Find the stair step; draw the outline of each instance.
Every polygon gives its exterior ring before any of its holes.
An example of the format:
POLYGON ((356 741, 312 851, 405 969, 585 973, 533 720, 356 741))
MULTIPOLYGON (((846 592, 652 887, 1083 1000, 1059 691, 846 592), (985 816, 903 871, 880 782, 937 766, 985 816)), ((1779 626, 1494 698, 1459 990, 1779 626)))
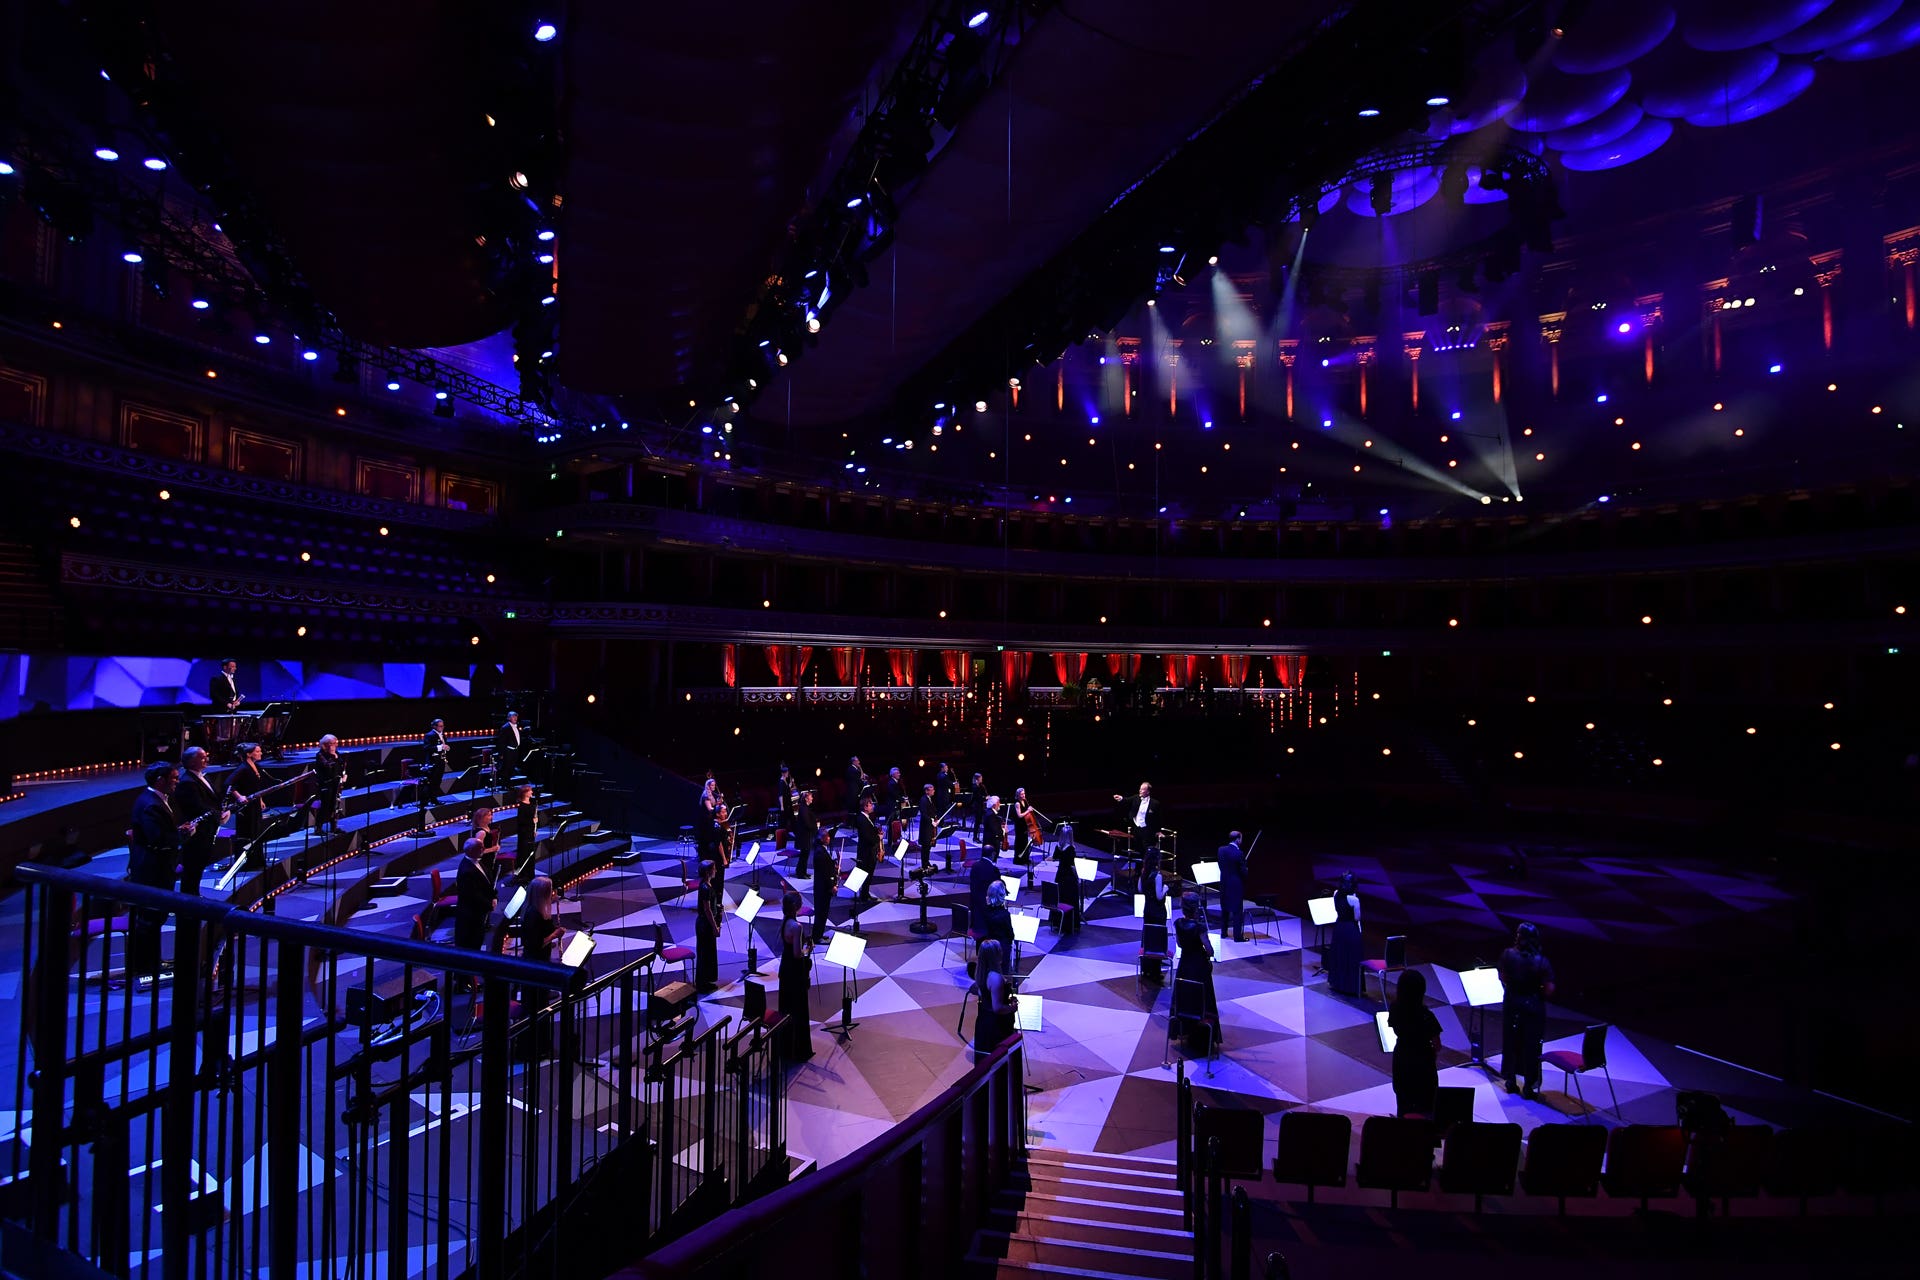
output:
MULTIPOLYGON (((1088 1280, 1139 1280, 1140 1276, 1161 1274, 1157 1272, 1130 1271, 1123 1268, 1066 1265, 1062 1263, 1005 1259, 974 1253, 964 1260, 970 1265, 990 1269, 997 1274, 1043 1274, 1082 1277, 1088 1280)), ((1191 1275, 1193 1264, 1190 1260, 1186 1264, 1186 1274, 1191 1275)), ((1101 1257, 1102 1263, 1109 1260, 1101 1257)))
POLYGON ((1172 1162, 1150 1164, 1125 1162, 1127 1158, 1074 1153, 1030 1152, 1027 1161, 1028 1168, 1041 1170, 1047 1176, 1069 1176, 1084 1177, 1090 1174, 1144 1179, 1143 1185, 1178 1184, 1177 1165, 1172 1162))
POLYGON ((994 1207, 1005 1212, 1055 1212, 1054 1205, 1060 1214, 1096 1220, 1179 1227, 1183 1216, 1180 1200, 1148 1204, 1120 1200, 1101 1194, 1097 1189, 1064 1187, 1050 1190, 1020 1190, 1002 1191, 994 1207))
POLYGON ((1071 1240, 983 1231, 974 1252, 999 1256, 1002 1262, 1038 1263, 1094 1272, 1108 1272, 1157 1280, 1187 1280, 1194 1267, 1191 1250, 1141 1249, 1127 1243, 1071 1240))
POLYGON ((1104 1196, 1108 1199, 1133 1204, 1179 1207, 1183 1200, 1177 1185, 1146 1186, 1115 1176, 1104 1176, 1098 1172, 1086 1173, 1074 1172, 1069 1176, 1058 1176, 1030 1170, 1028 1177, 1033 1189, 1043 1193, 1070 1196, 1104 1196))
POLYGON ((1192 1233, 1175 1222, 1172 1226, 1144 1223, 1122 1211, 1108 1220, 1074 1212, 1041 1212, 1025 1209, 991 1208, 988 1228, 1004 1233, 1065 1240, 1132 1244, 1148 1250, 1179 1251, 1190 1248, 1192 1233))

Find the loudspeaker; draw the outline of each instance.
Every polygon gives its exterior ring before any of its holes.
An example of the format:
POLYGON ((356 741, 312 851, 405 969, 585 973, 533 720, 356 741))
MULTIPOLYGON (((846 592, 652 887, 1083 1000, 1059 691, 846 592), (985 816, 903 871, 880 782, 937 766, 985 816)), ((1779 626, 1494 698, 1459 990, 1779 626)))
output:
POLYGON ((1434 270, 1421 271, 1417 276, 1417 314, 1424 316, 1438 314, 1440 274, 1434 270))

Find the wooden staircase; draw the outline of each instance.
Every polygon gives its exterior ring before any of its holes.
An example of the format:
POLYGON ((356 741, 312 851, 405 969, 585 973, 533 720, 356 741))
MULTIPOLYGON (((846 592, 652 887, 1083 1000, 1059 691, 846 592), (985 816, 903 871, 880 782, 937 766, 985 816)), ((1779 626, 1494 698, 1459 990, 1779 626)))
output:
POLYGON ((1174 1162, 1036 1148, 1013 1178, 1014 1186, 997 1197, 985 1226, 977 1233, 966 1261, 971 1275, 1012 1277, 1038 1274, 1133 1280, 1190 1280, 1193 1273, 1193 1235, 1182 1224, 1182 1200, 1174 1162))

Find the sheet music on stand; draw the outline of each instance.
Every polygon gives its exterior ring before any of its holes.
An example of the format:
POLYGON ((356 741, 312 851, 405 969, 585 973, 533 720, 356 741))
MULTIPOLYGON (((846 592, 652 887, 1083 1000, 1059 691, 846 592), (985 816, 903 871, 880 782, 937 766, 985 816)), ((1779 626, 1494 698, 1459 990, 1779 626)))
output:
POLYGON ((746 865, 752 865, 759 853, 761 847, 760 842, 757 841, 752 843, 746 852, 743 860, 746 865))
POLYGON ((1310 922, 1316 926, 1327 926, 1333 924, 1336 919, 1335 899, 1331 896, 1307 899, 1307 905, 1310 922))
POLYGON ((1095 878, 1098 869, 1096 859, 1081 857, 1075 857, 1074 862, 1077 876, 1083 885, 1095 878))
POLYGON ((893 859, 903 865, 906 860, 906 855, 910 842, 904 835, 892 853, 893 859))
POLYGON ((1380 1045, 1383 1052, 1390 1054, 1394 1052, 1398 1036, 1389 1024, 1390 1012, 1383 1010, 1375 1013, 1374 1018, 1380 1045))
POLYGON ((848 970, 856 970, 860 965, 867 944, 865 938, 847 931, 841 930, 835 932, 831 938, 825 960, 848 970))
POLYGON ((1045 883, 1050 884, 1057 883, 1058 864, 1051 861, 1046 861, 1039 864, 1035 869, 1035 878, 1037 883, 1045 883))
POLYGON ((1019 888, 1021 887, 1021 879, 1017 876, 1002 876, 1001 880, 1007 891, 1006 900, 1009 906, 1017 901, 1019 888))
MULTIPOLYGON (((1137 918, 1144 919, 1144 910, 1146 899, 1144 894, 1137 893, 1133 895, 1134 903, 1133 915, 1137 918)), ((1171 917, 1171 895, 1163 898, 1163 906, 1166 914, 1171 917)))
POLYGON ((569 968, 578 969, 593 951, 596 944, 593 935, 582 930, 576 932, 569 940, 559 962, 569 968))
POLYGON ((1460 980, 1469 1005, 1476 1008, 1504 1003, 1504 988, 1497 968, 1484 966, 1459 972, 1460 980))
POLYGON ((1011 915, 1012 929, 1016 941, 1029 944, 1036 943, 1040 922, 1038 917, 1021 912, 1011 915))
POLYGON ((1044 996, 1022 994, 1018 999, 1015 1010, 1015 1019, 1016 1029, 1022 1032, 1041 1032, 1044 1028, 1044 996))
POLYGON ((748 889, 743 896, 735 911, 736 916, 745 923, 750 925, 765 904, 763 899, 754 889, 748 889))
POLYGON ((515 918, 525 903, 527 895, 525 886, 516 889, 507 904, 503 912, 504 918, 510 920, 515 918))
POLYGON ((1192 878, 1195 883, 1202 885, 1217 885, 1221 879, 1219 864, 1215 862, 1195 862, 1192 866, 1192 878))
POLYGON ((845 881, 845 888, 852 892, 857 894, 868 878, 866 869, 861 867, 855 867, 848 874, 845 881))
MULTIPOLYGON (((1213 955, 1217 958, 1221 955, 1224 944, 1223 935, 1216 933, 1208 933, 1208 937, 1212 947, 1213 955)), ((1176 956, 1183 950, 1178 943, 1179 931, 1175 930, 1175 946, 1176 956)))

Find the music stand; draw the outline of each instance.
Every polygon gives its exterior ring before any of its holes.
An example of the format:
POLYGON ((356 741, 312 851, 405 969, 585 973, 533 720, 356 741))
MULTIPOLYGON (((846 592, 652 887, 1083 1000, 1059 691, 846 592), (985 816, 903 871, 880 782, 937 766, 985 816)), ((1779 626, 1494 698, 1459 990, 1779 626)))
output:
POLYGON ((1470 1048, 1469 1064, 1485 1066, 1487 1062, 1484 1052, 1486 1010, 1488 1006, 1504 1002, 1504 988, 1497 968, 1482 965, 1458 974, 1471 1011, 1468 1025, 1470 1048))
MULTIPOLYGON (((1336 921, 1335 897, 1330 896, 1311 898, 1306 901, 1309 921, 1316 929, 1313 948, 1324 953, 1328 942, 1324 931, 1336 921)), ((1324 972, 1323 966, 1315 972, 1324 972)))
POLYGON ((1390 1023, 1390 1011, 1382 1010, 1373 1014, 1378 1038, 1382 1052, 1390 1055, 1394 1052, 1397 1042, 1397 1035, 1390 1023))
POLYGON ((748 888, 733 913, 742 921, 748 937, 747 956, 747 967, 742 976, 758 976, 757 935, 753 928, 753 921, 765 904, 764 900, 754 888, 748 888))
MULTIPOLYGON (((910 842, 903 834, 891 856, 899 863, 899 874, 896 884, 896 892, 892 901, 901 902, 905 900, 906 881, 907 876, 905 855, 910 842)), ((883 858, 885 853, 883 848, 883 858)))
POLYGON ((862 960, 866 946, 866 939, 846 931, 836 931, 829 944, 826 960, 842 967, 841 999, 842 1003, 842 1020, 836 1032, 844 1041, 851 1038, 851 1031, 860 1024, 852 1018, 852 1008, 858 989, 853 985, 852 976, 862 960))

